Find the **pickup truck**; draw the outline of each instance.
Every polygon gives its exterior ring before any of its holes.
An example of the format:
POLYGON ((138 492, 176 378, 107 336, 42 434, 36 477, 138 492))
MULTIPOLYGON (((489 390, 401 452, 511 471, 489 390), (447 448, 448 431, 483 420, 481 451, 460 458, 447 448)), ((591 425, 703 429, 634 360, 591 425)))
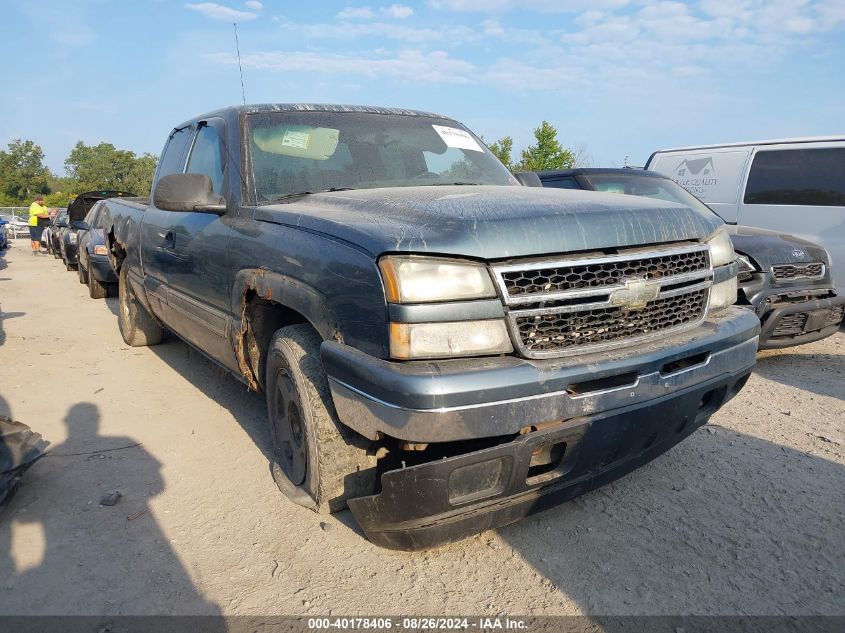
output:
POLYGON ((760 321, 747 310, 735 308, 738 268, 729 236, 716 216, 679 204, 643 198, 523 187, 470 130, 450 118, 409 110, 337 105, 271 104, 227 108, 189 120, 169 132, 148 199, 108 199, 103 204, 103 227, 109 256, 119 280, 118 326, 128 346, 154 345, 168 329, 265 396, 274 449, 271 471, 280 490, 292 501, 323 513, 349 508, 371 542, 393 549, 418 550, 511 522, 610 482, 654 458, 694 432, 744 385, 755 363, 760 321))

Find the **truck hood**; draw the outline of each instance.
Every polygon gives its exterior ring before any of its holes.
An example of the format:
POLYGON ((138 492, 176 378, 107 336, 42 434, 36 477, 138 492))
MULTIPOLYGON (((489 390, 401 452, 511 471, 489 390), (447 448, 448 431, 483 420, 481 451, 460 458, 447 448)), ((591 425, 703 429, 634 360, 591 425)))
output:
POLYGON ((751 257, 762 270, 767 270, 776 264, 823 262, 829 268, 829 258, 825 249, 820 245, 804 239, 791 235, 774 231, 741 225, 729 225, 725 227, 731 237, 735 250, 751 257))
POLYGON ((254 216, 256 220, 287 225, 325 234, 354 244, 375 255, 390 252, 405 252, 456 255, 487 260, 581 251, 705 238, 722 224, 718 219, 678 204, 634 196, 515 186, 424 186, 313 194, 282 204, 258 207, 254 216))

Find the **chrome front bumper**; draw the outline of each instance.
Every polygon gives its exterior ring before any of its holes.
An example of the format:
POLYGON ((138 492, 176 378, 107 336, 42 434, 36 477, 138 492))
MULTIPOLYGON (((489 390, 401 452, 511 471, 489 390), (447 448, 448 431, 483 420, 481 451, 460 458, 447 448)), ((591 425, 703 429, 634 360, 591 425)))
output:
POLYGON ((755 364, 760 322, 750 311, 732 307, 716 317, 708 317, 699 327, 649 344, 564 359, 533 360, 510 357, 429 362, 397 363, 374 358, 338 343, 324 342, 321 351, 337 413, 343 423, 372 440, 384 435, 415 442, 442 442, 517 434, 522 429, 637 405, 751 368, 755 364))

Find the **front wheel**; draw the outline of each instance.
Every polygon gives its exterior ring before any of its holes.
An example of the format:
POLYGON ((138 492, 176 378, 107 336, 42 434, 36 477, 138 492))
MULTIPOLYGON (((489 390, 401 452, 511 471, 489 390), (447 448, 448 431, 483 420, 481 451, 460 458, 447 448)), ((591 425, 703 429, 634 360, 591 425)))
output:
POLYGON ((280 490, 294 502, 322 513, 336 512, 345 508, 347 499, 373 494, 376 486, 376 457, 369 452, 370 442, 346 427, 338 420, 319 353, 321 338, 309 325, 299 324, 281 328, 273 336, 268 350, 266 396, 274 447, 273 476, 280 490))
POLYGON ((89 291, 89 296, 93 299, 105 299, 108 295, 108 284, 97 280, 91 272, 86 272, 85 275, 89 291))
POLYGON ((120 331, 124 341, 129 345, 135 347, 156 345, 161 342, 164 332, 162 327, 140 302, 136 296, 129 280, 126 266, 120 269, 118 293, 119 301, 118 322, 120 331))

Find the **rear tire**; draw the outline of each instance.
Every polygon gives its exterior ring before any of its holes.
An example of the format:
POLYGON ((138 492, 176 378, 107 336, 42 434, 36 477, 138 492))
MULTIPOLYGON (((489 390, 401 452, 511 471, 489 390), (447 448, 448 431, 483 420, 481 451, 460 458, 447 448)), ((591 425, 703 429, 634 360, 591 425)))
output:
POLYGON ((339 422, 319 354, 321 338, 308 324, 298 324, 281 328, 272 337, 268 350, 266 395, 274 448, 273 476, 281 492, 294 502, 322 513, 336 512, 345 508, 347 499, 373 494, 376 486, 376 457, 369 452, 370 442, 339 422))
POLYGON ((85 274, 87 281, 89 292, 89 296, 93 299, 105 299, 108 295, 108 284, 98 280, 89 272, 85 274))
POLYGON ((118 295, 119 299, 118 322, 120 331, 125 343, 133 347, 150 346, 160 343, 165 332, 162 327, 140 302, 135 295, 128 277, 126 267, 120 269, 118 295))
POLYGON ((82 266, 81 264, 77 266, 78 278, 80 284, 88 284, 88 274, 82 266))

